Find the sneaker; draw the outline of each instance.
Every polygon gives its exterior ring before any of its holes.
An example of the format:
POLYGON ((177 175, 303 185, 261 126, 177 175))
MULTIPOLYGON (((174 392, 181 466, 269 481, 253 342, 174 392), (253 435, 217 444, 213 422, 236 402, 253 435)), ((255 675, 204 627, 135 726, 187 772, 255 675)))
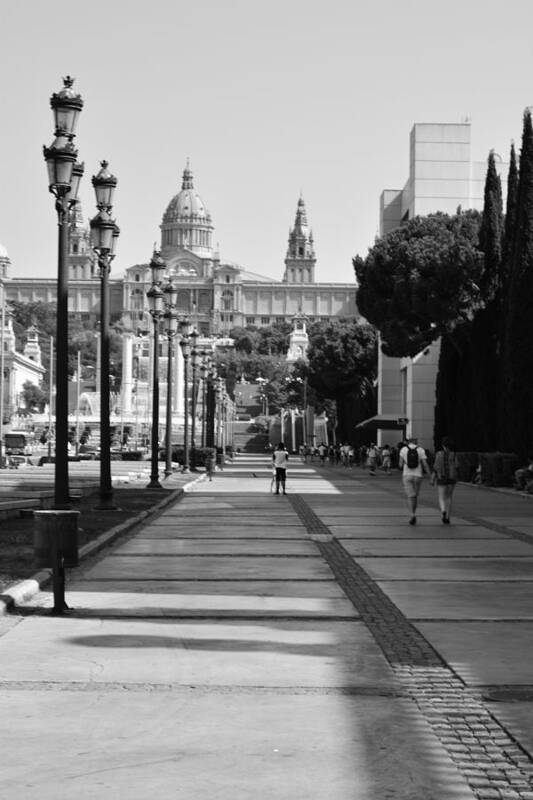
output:
POLYGON ((442 523, 446 524, 447 522, 447 517, 446 512, 442 512, 442 523))
POLYGON ((412 525, 416 525, 416 516, 412 516, 409 521, 409 524, 412 525))
POLYGON ((449 517, 445 515, 443 522, 446 524, 450 524, 450 519, 449 517))

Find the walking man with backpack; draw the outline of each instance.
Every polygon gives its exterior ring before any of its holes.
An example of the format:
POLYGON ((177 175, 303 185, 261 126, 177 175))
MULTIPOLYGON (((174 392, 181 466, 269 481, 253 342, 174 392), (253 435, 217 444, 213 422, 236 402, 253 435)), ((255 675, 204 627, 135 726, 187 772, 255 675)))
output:
POLYGON ((426 453, 424 449, 418 445, 416 437, 408 437, 406 446, 402 447, 399 454, 399 465, 402 470, 402 478, 404 487, 411 516, 409 522, 410 525, 416 525, 416 512, 421 484, 424 473, 430 478, 431 473, 428 465, 426 453))

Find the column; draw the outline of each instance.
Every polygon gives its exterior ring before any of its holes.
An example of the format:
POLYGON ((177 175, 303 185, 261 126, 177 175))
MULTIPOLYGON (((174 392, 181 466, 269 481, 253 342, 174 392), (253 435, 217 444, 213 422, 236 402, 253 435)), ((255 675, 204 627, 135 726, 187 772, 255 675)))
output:
POLYGON ((132 410, 133 366, 133 333, 129 331, 123 332, 122 355, 122 379, 121 402, 122 415, 131 414, 132 410))

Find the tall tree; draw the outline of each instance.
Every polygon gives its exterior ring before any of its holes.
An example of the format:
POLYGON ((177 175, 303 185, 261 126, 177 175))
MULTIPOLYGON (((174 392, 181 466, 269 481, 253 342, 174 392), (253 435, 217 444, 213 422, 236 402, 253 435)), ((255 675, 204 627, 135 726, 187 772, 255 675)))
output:
POLYGON ((533 338, 531 334, 531 321, 533 317, 533 127, 530 110, 524 113, 522 141, 519 168, 518 193, 515 228, 512 240, 510 266, 507 321, 504 356, 505 374, 505 410, 504 419, 507 427, 506 440, 507 446, 523 458, 527 457, 533 445, 533 388, 531 380, 531 365, 533 361, 533 338))
POLYGON ((494 450, 498 447, 501 408, 497 400, 501 395, 501 384, 502 380, 499 341, 499 289, 501 281, 502 252, 504 229, 501 183, 496 167, 494 153, 490 152, 488 161, 484 197, 484 205, 480 230, 480 246, 483 251, 484 269, 481 278, 481 290, 485 300, 485 306, 478 310, 472 323, 468 367, 471 376, 469 397, 463 397, 463 407, 469 408, 471 439, 467 448, 481 451, 494 450))

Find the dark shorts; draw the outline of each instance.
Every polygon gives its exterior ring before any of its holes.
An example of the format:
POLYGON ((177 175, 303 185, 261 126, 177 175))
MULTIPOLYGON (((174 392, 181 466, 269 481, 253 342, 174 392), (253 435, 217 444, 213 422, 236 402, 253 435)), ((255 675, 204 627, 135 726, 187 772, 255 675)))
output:
POLYGON ((286 468, 280 467, 276 467, 276 481, 285 481, 286 477, 286 468))
POLYGON ((456 480, 454 479, 437 479, 437 485, 440 486, 452 486, 456 484, 456 480))

